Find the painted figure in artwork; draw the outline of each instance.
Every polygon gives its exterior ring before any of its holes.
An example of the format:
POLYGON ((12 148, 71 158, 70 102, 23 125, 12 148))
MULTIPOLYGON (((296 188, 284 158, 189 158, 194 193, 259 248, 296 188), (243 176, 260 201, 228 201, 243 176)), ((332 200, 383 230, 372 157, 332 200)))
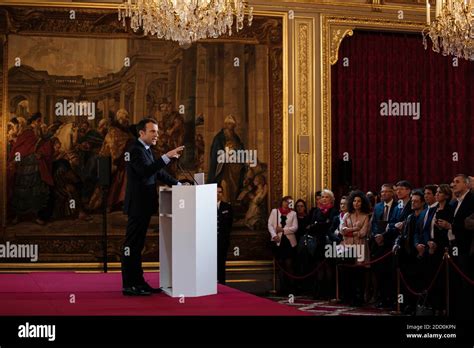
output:
MULTIPOLYGON (((135 139, 129 128, 129 117, 128 112, 124 109, 117 110, 116 118, 109 128, 109 130, 105 138, 101 149, 98 156, 110 156, 112 161, 112 168, 111 173, 112 181, 107 201, 107 206, 109 210, 118 209, 125 199, 126 175, 126 171, 125 152, 129 144, 135 139)), ((100 188, 97 186, 88 207, 92 210, 98 209, 101 205, 102 194, 100 188)))

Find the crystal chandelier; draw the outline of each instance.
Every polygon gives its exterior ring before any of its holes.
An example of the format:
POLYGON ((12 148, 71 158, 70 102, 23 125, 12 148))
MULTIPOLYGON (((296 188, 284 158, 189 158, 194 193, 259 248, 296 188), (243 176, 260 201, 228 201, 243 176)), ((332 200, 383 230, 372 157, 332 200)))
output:
POLYGON ((474 9, 473 4, 474 0, 436 0, 436 9, 435 13, 436 17, 435 21, 430 22, 430 7, 429 0, 426 0, 426 6, 427 26, 422 30, 424 47, 427 48, 427 35, 431 38, 433 51, 441 53, 445 56, 450 55, 468 60, 474 60, 474 9))
MULTIPOLYGON (((135 32, 142 28, 145 35, 151 34, 163 39, 177 41, 181 45, 187 46, 198 40, 208 38, 216 38, 224 34, 232 35, 232 28, 235 15, 236 21, 236 32, 244 28, 244 14, 247 4, 245 0, 129 0, 119 6, 118 18, 126 27, 126 17, 130 18, 130 26, 135 32)), ((253 15, 253 7, 249 7, 248 25, 252 25, 253 15)))

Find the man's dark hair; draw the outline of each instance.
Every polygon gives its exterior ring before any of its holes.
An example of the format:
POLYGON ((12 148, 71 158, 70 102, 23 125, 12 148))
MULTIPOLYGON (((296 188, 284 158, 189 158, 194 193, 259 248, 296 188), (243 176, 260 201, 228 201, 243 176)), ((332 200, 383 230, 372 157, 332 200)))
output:
POLYGON ((406 180, 402 180, 398 182, 397 182, 396 186, 398 187, 399 186, 407 188, 411 190, 412 190, 412 185, 406 180))
POLYGON ((425 185, 424 187, 424 191, 427 190, 431 191, 433 195, 435 195, 438 187, 438 185, 430 184, 429 185, 425 185))
POLYGON ((415 195, 420 197, 421 201, 423 202, 425 201, 423 192, 420 190, 414 190, 411 194, 411 196, 415 196, 415 195))
POLYGON ((141 120, 140 120, 136 126, 136 129, 138 134, 138 136, 140 131, 145 131, 146 129, 146 124, 151 123, 158 125, 157 121, 155 119, 151 118, 145 118, 141 120))

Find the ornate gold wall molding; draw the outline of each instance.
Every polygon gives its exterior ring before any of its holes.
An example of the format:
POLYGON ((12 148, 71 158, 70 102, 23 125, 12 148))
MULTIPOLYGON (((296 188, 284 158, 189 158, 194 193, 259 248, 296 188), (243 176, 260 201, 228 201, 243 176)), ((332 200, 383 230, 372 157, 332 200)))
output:
POLYGON ((314 104, 313 100, 314 92, 312 83, 314 78, 313 74, 314 70, 313 68, 314 26, 312 18, 295 18, 295 44, 296 48, 295 67, 295 109, 293 127, 293 131, 291 135, 293 151, 295 158, 292 175, 294 184, 293 191, 296 197, 303 199, 307 202, 311 200, 311 179, 314 174, 311 169, 314 156, 310 156, 310 152, 301 151, 297 142, 299 137, 304 136, 308 136, 311 140, 313 134, 314 104))
POLYGON ((343 39, 354 34, 353 30, 362 29, 395 32, 421 32, 424 26, 422 22, 396 21, 392 21, 384 19, 370 18, 344 17, 331 16, 321 15, 321 54, 322 58, 321 67, 322 71, 321 90, 322 96, 321 135, 322 139, 321 158, 322 163, 321 168, 321 187, 332 187, 332 178, 331 174, 332 166, 331 139, 331 65, 337 64, 338 58, 338 50, 343 39))

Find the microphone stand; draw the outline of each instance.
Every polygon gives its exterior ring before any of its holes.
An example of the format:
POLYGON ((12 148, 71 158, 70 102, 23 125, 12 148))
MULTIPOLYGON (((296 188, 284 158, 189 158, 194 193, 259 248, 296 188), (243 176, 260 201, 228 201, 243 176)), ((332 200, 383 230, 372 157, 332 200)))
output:
POLYGON ((187 174, 189 179, 189 177, 194 181, 195 185, 199 185, 195 179, 191 174, 189 171, 183 169, 180 164, 179 161, 179 157, 177 160, 177 166, 179 170, 185 174, 187 174))

